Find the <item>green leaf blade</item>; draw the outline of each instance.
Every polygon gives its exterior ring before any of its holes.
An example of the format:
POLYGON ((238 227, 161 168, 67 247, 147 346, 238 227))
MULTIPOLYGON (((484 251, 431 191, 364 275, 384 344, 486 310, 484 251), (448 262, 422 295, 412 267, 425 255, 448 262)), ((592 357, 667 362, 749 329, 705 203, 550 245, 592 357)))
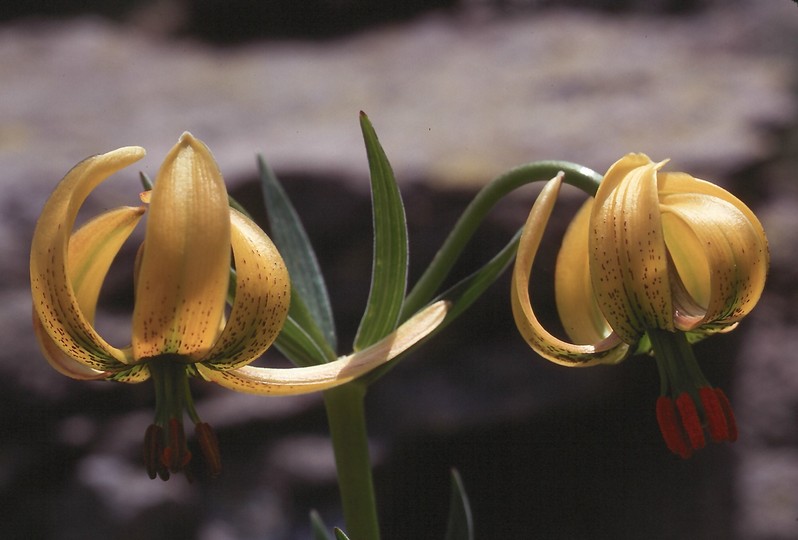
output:
POLYGON ((374 233, 374 248, 371 287, 365 311, 355 339, 354 350, 360 350, 374 343, 394 330, 398 324, 407 284, 408 246, 406 221, 404 207, 396 180, 387 157, 367 116, 361 112, 360 120, 370 168, 374 233))
POLYGON ((291 280, 293 289, 291 310, 294 311, 294 298, 301 299, 315 325, 321 332, 332 350, 337 350, 337 340, 332 310, 325 282, 314 251, 299 217, 276 176, 261 155, 257 157, 264 199, 273 239, 285 261, 291 280))

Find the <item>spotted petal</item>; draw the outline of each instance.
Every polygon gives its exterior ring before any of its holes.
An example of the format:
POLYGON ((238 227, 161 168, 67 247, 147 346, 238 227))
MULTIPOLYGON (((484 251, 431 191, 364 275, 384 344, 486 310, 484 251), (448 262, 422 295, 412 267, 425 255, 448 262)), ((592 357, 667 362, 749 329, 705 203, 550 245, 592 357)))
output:
POLYGON ((763 291, 767 269, 767 247, 765 238, 741 211, 730 203, 719 198, 700 194, 686 193, 669 195, 662 203, 663 225, 668 242, 675 265, 686 284, 687 292, 691 292, 705 312, 699 320, 685 318, 680 329, 689 330, 706 323, 732 324, 745 316, 756 304, 763 291))
POLYGON ((289 395, 306 393, 328 389, 348 382, 391 360, 431 333, 443 321, 450 305, 444 301, 439 301, 425 308, 398 327, 395 331, 373 345, 362 350, 329 363, 305 367, 280 369, 248 366, 233 370, 221 371, 198 364, 196 366, 202 376, 227 388, 241 392, 262 395, 289 395))
POLYGON ((627 343, 634 344, 649 327, 674 331, 673 311, 667 253, 662 229, 657 188, 657 171, 664 163, 655 164, 644 154, 628 154, 609 169, 597 191, 590 221, 590 269, 597 302, 612 329, 627 343))
MULTIPOLYGON (((126 352, 110 345, 96 332, 83 310, 70 279, 67 259, 70 234, 80 207, 93 189, 115 172, 142 158, 145 152, 140 147, 126 147, 101 155, 90 157, 73 168, 59 184, 45 205, 34 232, 31 250, 30 268, 32 296, 36 317, 42 326, 41 337, 45 334, 68 356, 89 369, 89 371, 72 366, 66 370, 78 375, 90 375, 93 370, 98 372, 113 371, 120 369, 131 360, 126 352)), ((42 343, 46 353, 57 350, 50 344, 42 343)), ((106 253, 116 252, 109 244, 102 250, 106 253)), ((99 286, 90 279, 87 287, 99 286)), ((81 295, 88 295, 87 290, 81 286, 81 295)), ((84 298, 82 302, 88 307, 92 303, 84 298)))
POLYGON ((227 194, 221 174, 208 148, 185 132, 167 156, 157 175, 151 198, 150 210, 136 286, 136 298, 133 317, 132 346, 136 360, 168 353, 183 355, 197 360, 210 350, 218 335, 220 321, 223 317, 230 268, 230 223, 227 194))
POLYGON ((538 354, 555 363, 568 366, 587 366, 603 363, 617 363, 626 357, 629 347, 613 334, 593 344, 576 345, 561 340, 550 333, 541 325, 532 307, 529 290, 532 266, 546 226, 551 215, 563 178, 558 176, 546 184, 535 202, 524 227, 520 241, 512 278, 511 295, 513 313, 517 327, 526 341, 538 354))
POLYGON ((277 249, 268 236, 252 221, 236 210, 230 209, 231 241, 236 269, 236 294, 230 315, 223 332, 211 351, 202 362, 221 370, 235 369, 250 363, 259 357, 274 341, 282 328, 288 313, 290 302, 290 283, 287 268, 277 249))
MULTIPOLYGON (((69 243, 67 264, 69 277, 78 306, 88 323, 93 324, 96 307, 101 287, 112 261, 125 241, 137 224, 144 212, 143 208, 123 207, 106 212, 88 222, 72 235, 69 243)), ((53 340, 45 331, 38 314, 34 314, 34 330, 47 360, 58 372, 77 379, 95 379, 107 377, 111 373, 90 368, 75 360, 58 347, 58 342, 53 340)))

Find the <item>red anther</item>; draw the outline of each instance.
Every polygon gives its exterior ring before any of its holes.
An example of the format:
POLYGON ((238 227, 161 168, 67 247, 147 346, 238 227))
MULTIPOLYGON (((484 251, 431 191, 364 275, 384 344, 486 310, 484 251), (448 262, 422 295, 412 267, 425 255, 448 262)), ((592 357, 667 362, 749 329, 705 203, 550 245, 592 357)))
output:
POLYGON ((681 422, 691 446, 696 450, 703 448, 705 445, 705 438, 702 424, 692 397, 689 393, 685 392, 677 397, 676 402, 681 418, 681 422))
POLYGON ((201 452, 203 456, 204 460, 208 467, 208 473, 211 478, 217 477, 221 472, 221 458, 217 436, 209 424, 201 422, 195 425, 195 432, 201 452))
POLYGON ((187 466, 191 459, 191 453, 187 448, 185 435, 182 422, 174 418, 170 418, 168 426, 167 446, 162 450, 161 457, 161 461, 164 467, 168 468, 170 472, 175 473, 179 472, 187 466))
POLYGON ((732 442, 736 441, 738 437, 738 430, 735 417, 729 400, 723 391, 719 388, 715 388, 714 391, 724 415, 726 422, 728 432, 727 441, 732 442))
POLYGON ((729 440, 729 430, 726 416, 715 389, 708 387, 701 387, 699 390, 699 395, 704 411, 707 423, 707 428, 713 442, 720 442, 729 440))
POLYGON ((674 453, 685 459, 689 458, 692 454, 692 448, 689 446, 687 437, 677 417, 676 408, 671 398, 664 396, 660 396, 656 403, 656 414, 661 433, 669 450, 674 453))
POLYGON ((164 480, 168 479, 169 472, 165 470, 160 462, 160 458, 162 450, 162 445, 163 429, 159 426, 153 424, 147 427, 145 434, 143 452, 143 458, 148 475, 151 479, 155 479, 159 474, 164 480), (163 478, 162 472, 166 472, 166 478, 163 478))

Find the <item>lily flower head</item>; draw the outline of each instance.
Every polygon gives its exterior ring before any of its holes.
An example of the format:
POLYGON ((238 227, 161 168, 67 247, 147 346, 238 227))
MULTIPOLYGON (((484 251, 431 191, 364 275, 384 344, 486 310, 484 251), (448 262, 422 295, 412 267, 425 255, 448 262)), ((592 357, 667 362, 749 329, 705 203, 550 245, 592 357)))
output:
POLYGON ((738 433, 730 403, 721 389, 711 387, 699 369, 690 344, 714 333, 730 331, 753 309, 762 294, 769 263, 768 243, 761 223, 747 206, 724 189, 684 173, 661 172, 667 161, 656 163, 643 154, 627 154, 609 168, 596 193, 581 208, 568 227, 555 266, 555 289, 558 314, 571 343, 561 340, 542 327, 532 307, 528 288, 533 262, 563 179, 560 174, 546 185, 533 206, 523 231, 513 274, 512 303, 514 318, 521 334, 536 352, 552 362, 568 366, 586 366, 617 363, 636 353, 654 354, 661 378, 661 393, 656 408, 661 433, 670 450, 685 458, 706 444, 706 432, 713 441, 734 441, 738 433))
POLYGON ((211 428, 198 417, 190 391, 189 378, 198 377, 238 391, 271 395, 297 394, 322 390, 348 382, 395 357, 432 331, 442 320, 446 310, 441 303, 430 305, 375 345, 323 365, 283 369, 249 366, 273 344, 286 320, 290 302, 290 282, 285 263, 269 237, 250 219, 230 206, 224 181, 210 150, 187 132, 171 150, 158 171, 153 189, 141 195, 144 205, 111 209, 73 231, 78 211, 90 193, 109 176, 142 158, 146 152, 141 147, 127 147, 85 159, 66 174, 45 204, 33 235, 30 266, 34 329, 46 360, 60 373, 79 380, 106 380, 136 383, 152 378, 156 389, 155 421, 145 433, 144 458, 150 478, 169 479, 170 473, 189 472, 191 457, 183 427, 184 414, 194 423, 197 442, 211 477, 220 474, 221 462, 217 439, 211 428), (135 294, 130 345, 121 349, 110 344, 95 330, 94 321, 100 290, 113 260, 145 213, 149 213, 144 239, 136 258, 134 272, 135 294), (234 301, 225 315, 232 263, 236 273, 234 301))

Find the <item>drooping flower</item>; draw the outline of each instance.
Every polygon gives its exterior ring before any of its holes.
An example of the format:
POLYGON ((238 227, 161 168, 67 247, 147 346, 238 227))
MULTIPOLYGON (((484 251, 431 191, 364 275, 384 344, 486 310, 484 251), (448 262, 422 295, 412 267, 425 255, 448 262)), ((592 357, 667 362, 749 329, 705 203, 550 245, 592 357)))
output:
POLYGON ((83 160, 64 177, 44 206, 33 236, 30 265, 34 329, 46 359, 60 373, 80 380, 108 380, 137 383, 153 378, 156 391, 155 423, 145 431, 144 458, 150 478, 168 479, 170 473, 187 472, 191 456, 182 424, 185 413, 194 424, 198 444, 211 476, 220 473, 221 462, 215 433, 197 415, 190 392, 188 378, 199 377, 238 391, 282 396, 322 390, 348 382, 395 357, 431 332, 442 320, 447 310, 443 302, 432 304, 373 346, 322 365, 282 369, 249 366, 273 344, 286 319, 290 301, 290 283, 285 264, 270 238, 250 219, 230 207, 223 179, 209 148, 186 132, 165 158, 151 192, 142 193, 143 206, 118 208, 105 212, 73 231, 78 211, 91 191, 114 173, 145 156, 141 147, 127 147, 83 160), (145 235, 134 264, 135 300, 132 318, 131 345, 122 349, 109 344, 93 327, 101 286, 117 253, 145 213, 149 213, 145 235), (229 314, 225 314, 232 261, 236 273, 235 294, 229 314))
POLYGON ((724 189, 684 173, 660 172, 666 161, 654 163, 645 154, 628 154, 609 168, 594 197, 586 202, 568 227, 556 262, 555 287, 557 308, 562 324, 572 343, 561 340, 542 327, 532 307, 528 287, 532 265, 562 181, 561 175, 547 183, 531 210, 521 238, 513 275, 512 305, 517 327, 530 346, 541 356, 568 367, 618 363, 634 353, 652 353, 656 358, 661 380, 661 394, 656 407, 658 424, 669 449, 685 458, 705 445, 707 432, 713 441, 734 441, 738 434, 730 403, 721 389, 711 387, 699 368, 689 344, 712 334, 732 330, 753 308, 762 294, 769 263, 767 239, 759 221, 748 207, 724 189))

